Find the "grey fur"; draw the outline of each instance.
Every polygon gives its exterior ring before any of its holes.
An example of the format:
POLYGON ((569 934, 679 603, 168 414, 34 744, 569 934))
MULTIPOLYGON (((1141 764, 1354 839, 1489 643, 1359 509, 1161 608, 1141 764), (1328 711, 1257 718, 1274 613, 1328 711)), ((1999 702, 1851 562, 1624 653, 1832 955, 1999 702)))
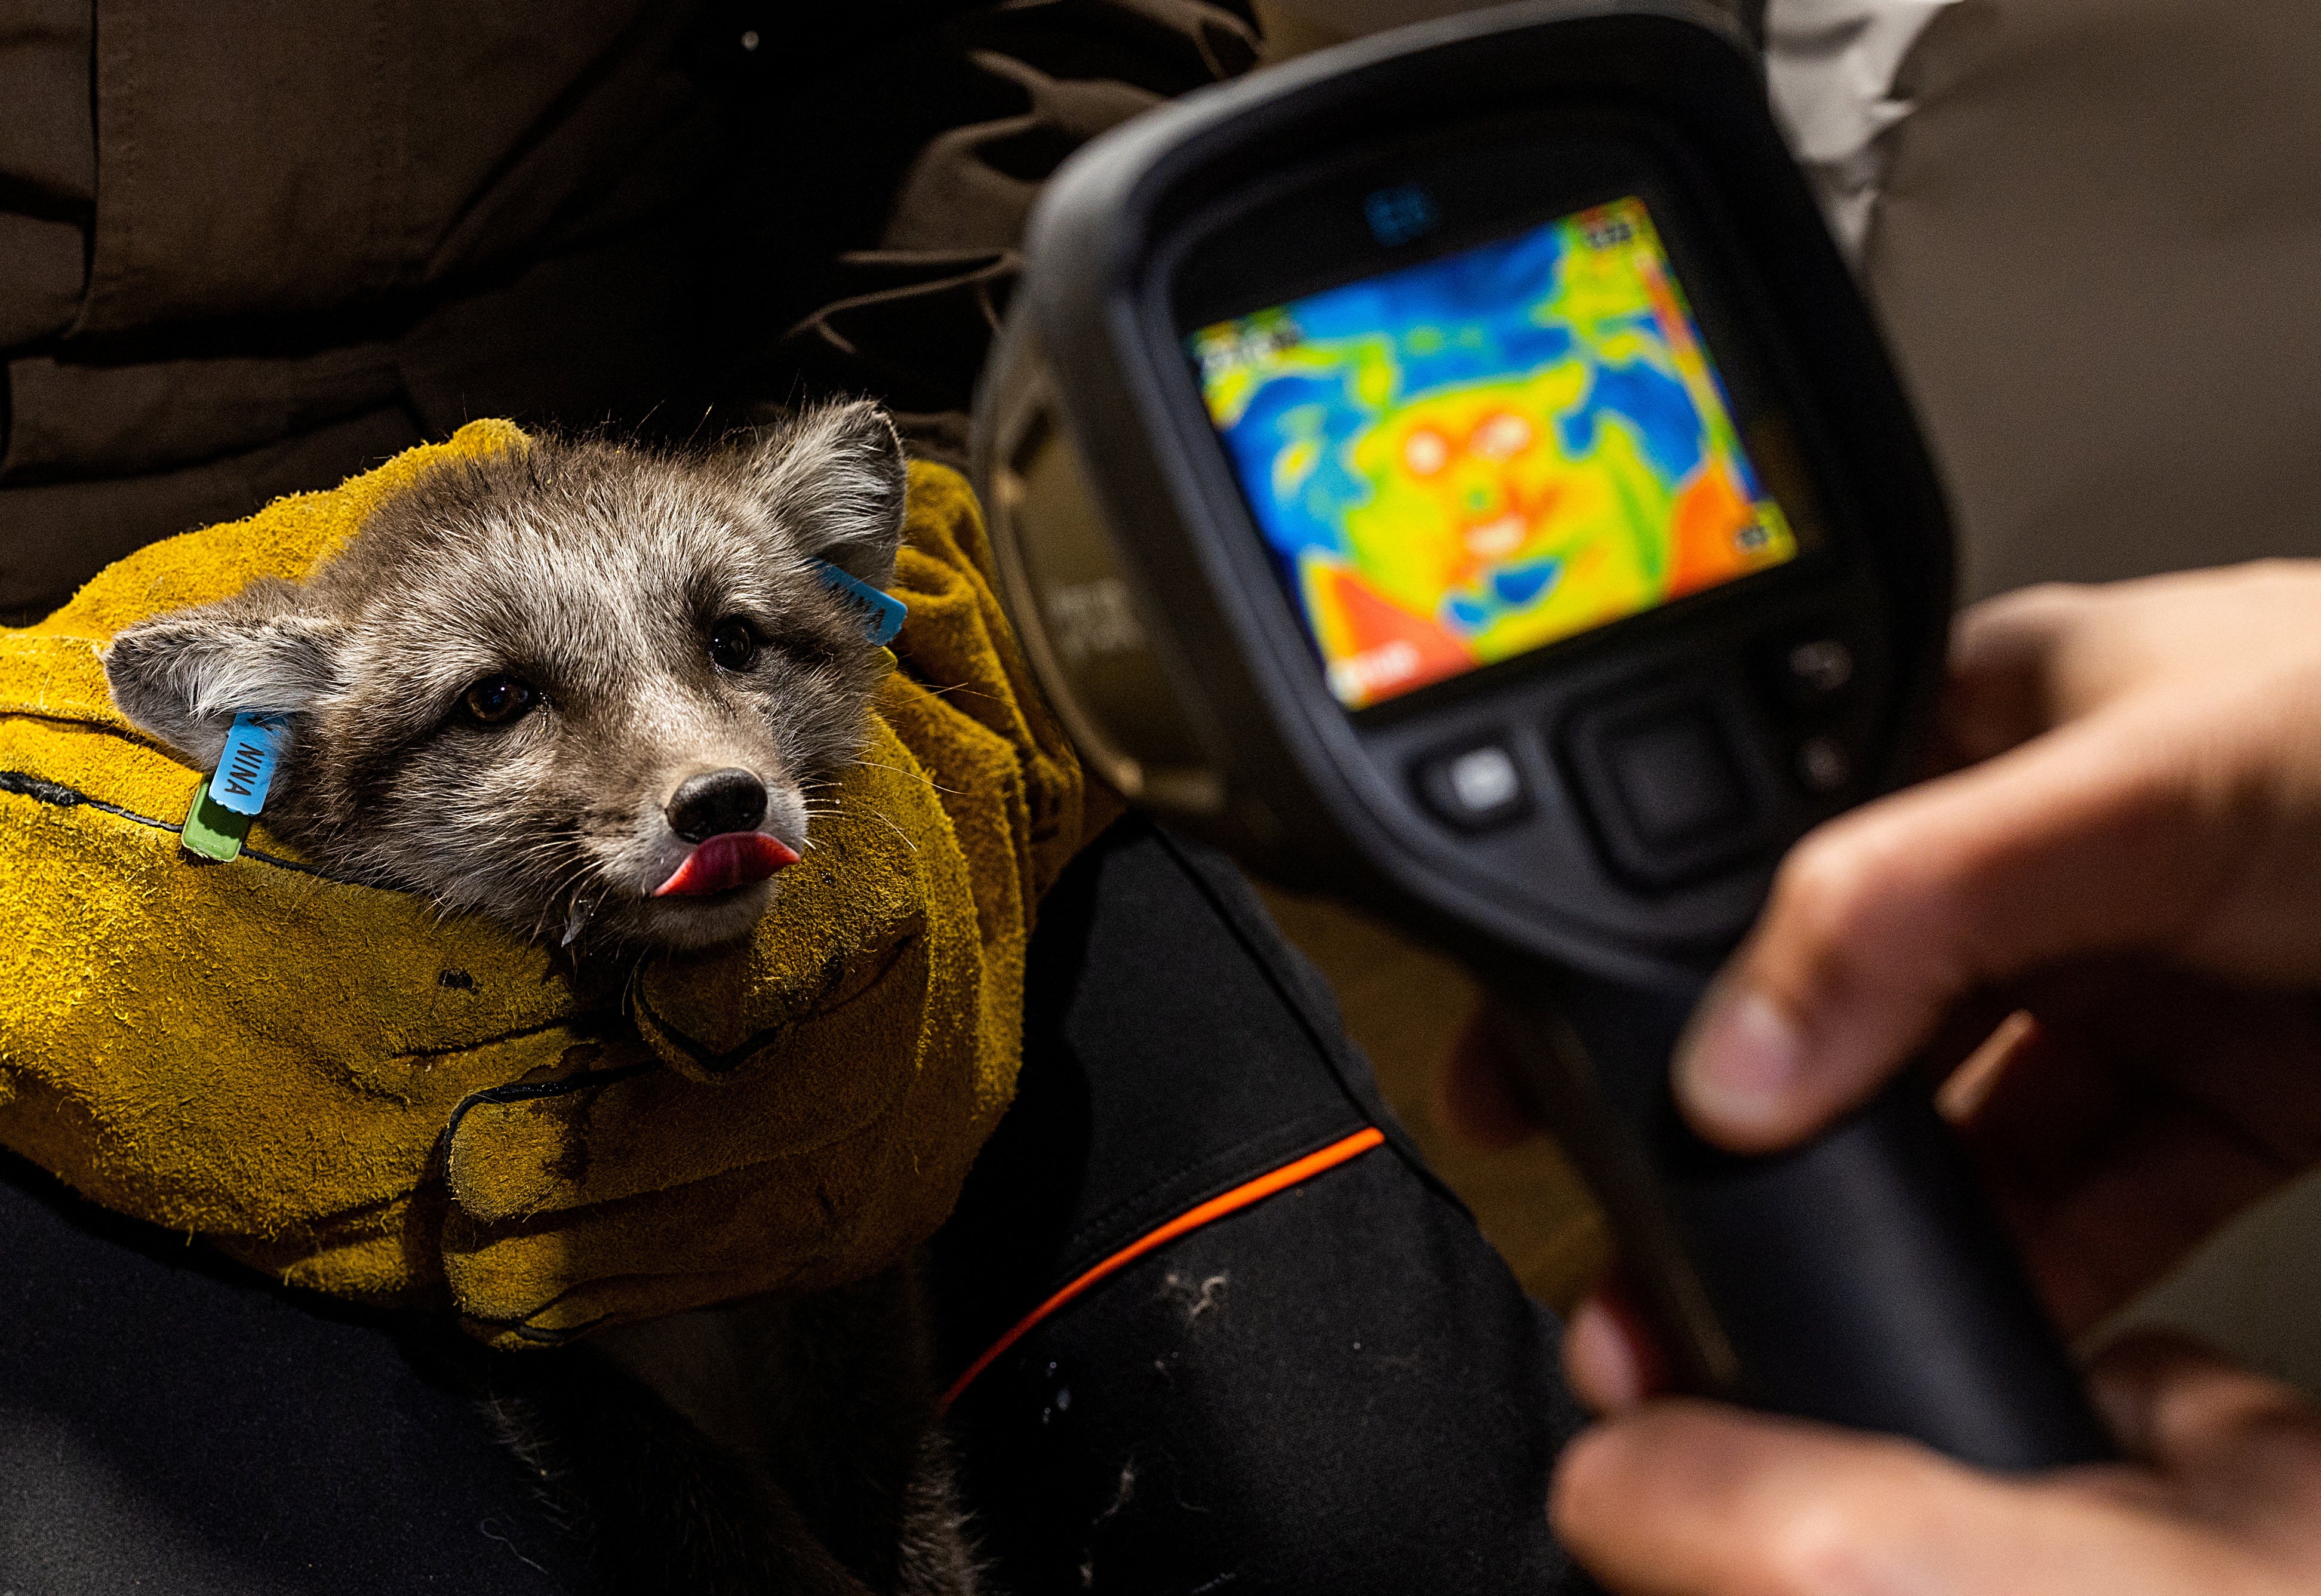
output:
MULTIPOLYGON (((905 466, 894 426, 875 405, 822 406, 742 447, 689 457, 542 437, 523 451, 441 465, 383 506, 303 584, 263 579, 225 601, 157 617, 121 633, 104 657, 114 699, 132 722, 200 769, 214 768, 237 711, 288 715, 292 731, 265 810, 267 823, 332 873, 492 916, 526 935, 605 957, 732 940, 756 925, 780 879, 703 898, 651 897, 690 851, 666 812, 688 776, 740 767, 769 789, 763 829, 802 853, 809 842, 809 794, 831 785, 862 748, 869 697, 885 669, 856 614, 813 570, 817 557, 878 587, 891 580, 904 515, 905 466), (471 687, 506 675, 539 689, 540 704, 506 725, 482 725, 460 707, 471 687), (760 643, 746 670, 712 660, 711 632, 738 616, 760 643)), ((912 1275, 903 1271, 800 1303, 765 1300, 602 1334, 601 1345, 542 1354, 529 1389, 497 1405, 508 1440, 595 1539, 603 1576, 617 1590, 967 1596, 976 1583, 929 1389, 927 1339, 912 1275)))
POLYGON ((877 586, 890 580, 903 519, 904 463, 894 427, 875 406, 860 402, 814 409, 751 446, 696 457, 658 455, 605 442, 534 441, 530 449, 442 465, 387 503, 304 584, 262 579, 227 601, 157 617, 123 632, 105 655, 114 698, 129 719, 203 770, 214 764, 235 711, 289 713, 293 729, 265 818, 334 875, 423 893, 451 908, 484 912, 537 939, 584 939, 592 950, 705 945, 744 935, 770 902, 775 881, 705 899, 651 897, 689 851, 663 816, 671 793, 690 774, 732 766, 752 771, 769 789, 764 830, 801 852, 808 840, 808 793, 832 781, 861 747, 868 698, 882 670, 854 613, 814 573, 807 556, 824 558, 877 586), (476 725, 459 708, 469 688, 500 674, 524 680, 544 696, 540 707, 504 728, 476 725), (761 644, 750 670, 727 671, 710 660, 708 633, 728 616, 747 621, 761 644))

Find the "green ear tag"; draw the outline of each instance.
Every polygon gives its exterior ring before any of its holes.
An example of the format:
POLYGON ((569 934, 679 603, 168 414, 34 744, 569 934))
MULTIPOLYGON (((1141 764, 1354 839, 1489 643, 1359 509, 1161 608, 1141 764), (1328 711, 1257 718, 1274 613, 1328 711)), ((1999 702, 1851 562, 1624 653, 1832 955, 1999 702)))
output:
POLYGON ((227 809, 210 795, 210 777, 204 776, 197 784, 182 827, 181 841, 184 851, 199 858, 222 862, 235 859, 241 851, 253 817, 227 809))

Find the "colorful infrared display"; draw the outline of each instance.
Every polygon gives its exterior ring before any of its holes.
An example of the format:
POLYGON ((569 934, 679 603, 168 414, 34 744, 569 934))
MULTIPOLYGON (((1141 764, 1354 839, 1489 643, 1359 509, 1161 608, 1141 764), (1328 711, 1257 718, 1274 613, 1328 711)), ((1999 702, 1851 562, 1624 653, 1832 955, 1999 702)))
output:
POLYGON ((1743 452, 1719 382, 1643 203, 1627 197, 1500 242, 1206 327, 1188 337, 1210 415, 1323 654, 1334 694, 1351 708, 1373 704, 1794 558, 1797 540, 1743 452))

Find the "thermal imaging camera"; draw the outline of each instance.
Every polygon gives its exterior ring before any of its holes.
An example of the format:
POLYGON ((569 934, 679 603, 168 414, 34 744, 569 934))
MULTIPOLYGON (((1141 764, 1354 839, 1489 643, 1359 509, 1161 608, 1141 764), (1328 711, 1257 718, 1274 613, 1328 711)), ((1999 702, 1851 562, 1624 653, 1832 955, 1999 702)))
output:
POLYGON ((1093 768, 1125 795, 1272 876, 1356 898, 1446 945, 1487 981, 1508 1048, 1601 1199, 1683 1375, 1696 1389, 1914 1437, 1994 1467, 2077 1462, 2105 1449, 2071 1368, 1921 1083, 1905 1084, 1803 1150, 1761 1160, 1717 1153, 1683 1127, 1667 1084, 1670 1052, 1709 975, 1761 907, 1776 860, 1808 827, 1904 780, 1940 678, 1952 595, 1949 523, 1934 470, 1872 323, 1773 122, 1757 59, 1720 13, 1681 0, 1494 9, 1358 42, 1187 97, 1097 140, 1058 172, 1032 220, 1024 278, 978 400, 977 466, 1007 603, 1051 701, 1093 768))

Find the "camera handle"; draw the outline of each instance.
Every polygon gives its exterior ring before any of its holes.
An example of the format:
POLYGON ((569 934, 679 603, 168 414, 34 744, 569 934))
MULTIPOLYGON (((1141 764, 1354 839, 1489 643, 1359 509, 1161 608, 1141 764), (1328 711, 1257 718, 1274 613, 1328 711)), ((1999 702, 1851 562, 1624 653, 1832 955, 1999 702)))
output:
POLYGON ((1706 980, 1647 990, 1534 968, 1500 970, 1493 981, 1496 1028, 1538 1104, 1605 1203, 1645 1307, 1656 1321, 1681 1384, 1773 1411, 1911 1437, 1968 1464, 2004 1470, 2045 1468, 2106 1459, 2114 1450, 2086 1400, 2079 1375, 1927 1086, 1909 1072, 1865 1107, 1794 1151, 1743 1158, 1710 1146, 1686 1126, 1672 1098, 1669 1062, 1706 980))

